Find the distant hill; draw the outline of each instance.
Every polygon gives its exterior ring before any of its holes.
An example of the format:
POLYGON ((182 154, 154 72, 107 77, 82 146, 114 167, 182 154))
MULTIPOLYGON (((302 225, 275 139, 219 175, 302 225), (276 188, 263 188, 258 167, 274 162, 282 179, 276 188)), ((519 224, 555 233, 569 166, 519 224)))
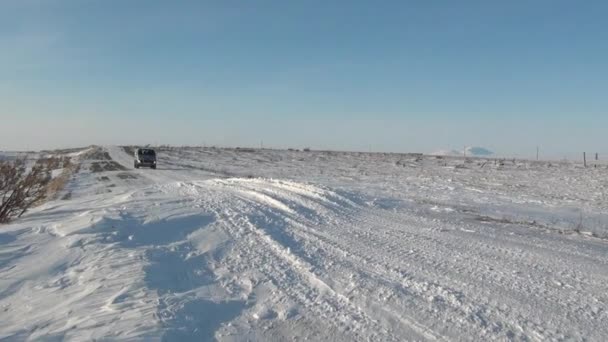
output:
POLYGON ((467 155, 483 157, 490 156, 494 154, 493 152, 485 148, 481 147, 468 147, 467 150, 467 155))
MULTIPOLYGON (((481 147, 466 147, 466 155, 474 157, 486 157, 494 155, 494 152, 488 149, 481 147)), ((430 154, 440 156, 463 156, 463 150, 440 150, 430 154)))

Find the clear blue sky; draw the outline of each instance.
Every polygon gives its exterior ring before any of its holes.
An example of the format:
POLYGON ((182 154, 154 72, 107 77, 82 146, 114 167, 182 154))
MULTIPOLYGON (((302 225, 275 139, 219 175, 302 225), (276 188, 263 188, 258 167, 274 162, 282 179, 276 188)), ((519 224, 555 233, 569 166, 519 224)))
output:
POLYGON ((584 150, 608 152, 608 1, 296 1, 14 0, 0 0, 0 150, 103 144, 144 143, 243 145, 258 145, 262 138, 267 146, 328 148, 335 149, 428 152, 467 145, 484 146, 504 154, 533 155, 537 145, 556 157, 584 150))

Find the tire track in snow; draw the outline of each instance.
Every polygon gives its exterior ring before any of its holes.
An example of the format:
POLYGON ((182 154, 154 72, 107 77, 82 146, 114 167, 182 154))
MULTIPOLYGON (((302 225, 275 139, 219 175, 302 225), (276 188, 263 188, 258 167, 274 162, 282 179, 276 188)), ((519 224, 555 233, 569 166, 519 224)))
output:
MULTIPOLYGON (((416 276, 432 280, 431 284, 436 282, 448 284, 452 287, 460 288, 463 295, 456 304, 455 310, 463 309, 475 315, 471 318, 481 319, 478 323, 485 329, 490 325, 494 325, 501 331, 510 326, 507 333, 522 330, 523 337, 535 335, 541 336, 543 331, 551 336, 560 336, 561 332, 548 330, 543 321, 533 317, 517 317, 523 313, 509 310, 505 311, 500 299, 491 299, 501 292, 509 298, 516 292, 503 292, 510 289, 509 283, 513 278, 509 269, 522 266, 496 253, 491 254, 492 246, 487 244, 478 244, 470 236, 465 239, 459 238, 453 243, 445 244, 455 238, 445 234, 433 233, 423 221, 418 222, 414 221, 413 227, 403 233, 402 229, 410 225, 402 220, 407 217, 398 216, 399 221, 391 222, 384 219, 385 215, 374 219, 372 212, 364 216, 366 220, 360 225, 374 231, 365 232, 355 239, 343 242, 344 248, 352 248, 354 254, 359 253, 364 264, 386 265, 387 269, 396 267, 416 276), (396 236, 389 236, 382 238, 380 234, 385 226, 390 227, 401 234, 401 239, 396 236), (520 329, 520 322, 529 328, 527 332, 520 329), (459 260, 445 256, 461 254, 459 260), (379 254, 376 250, 386 250, 387 254, 379 254), (478 253, 479 249, 486 250, 485 255, 478 253), (486 292, 489 287, 497 292, 486 292), (475 279, 476 275, 487 279, 475 279), (407 253, 407 248, 411 248, 412 253, 407 253), (479 292, 485 292, 485 296, 480 296, 479 292)), ((574 309, 578 311, 575 301, 564 296, 551 298, 552 292, 545 291, 540 293, 538 305, 542 304, 548 299, 562 307, 556 307, 557 312, 574 309), (560 302, 564 299, 568 300, 567 306, 560 302)), ((528 286, 548 286, 542 274, 530 273, 531 279, 522 279, 523 284, 532 283, 528 286)), ((526 291, 518 301, 536 301, 537 293, 532 289, 526 291)), ((586 299, 585 293, 574 293, 573 298, 586 299)), ((546 310, 547 316, 556 316, 550 307, 546 310)), ((491 337, 496 338, 497 331, 485 331, 491 337)), ((552 329, 561 329, 561 325, 555 325, 552 329)), ((353 227, 357 227, 358 223, 353 223, 353 227)), ((513 304, 521 304, 514 300, 513 304)), ((564 323, 571 317, 566 317, 564 323)))
MULTIPOLYGON (((584 295, 587 289, 592 293, 601 293, 604 287, 601 283, 605 260, 593 266, 597 271, 590 270, 577 277, 575 272, 559 265, 560 260, 565 263, 572 262, 572 258, 599 257, 579 250, 580 244, 569 245, 559 238, 554 238, 556 244, 550 246, 545 239, 529 240, 522 237, 503 234, 491 224, 488 230, 481 224, 454 221, 434 222, 422 217, 420 213, 409 215, 371 210, 355 214, 363 208, 326 190, 292 182, 257 180, 229 180, 212 181, 207 184, 234 190, 231 195, 257 208, 252 212, 248 206, 243 207, 249 221, 234 223, 242 227, 268 225, 264 221, 270 218, 287 222, 288 231, 293 241, 287 245, 298 258, 314 268, 315 275, 331 288, 347 286, 350 280, 340 276, 341 271, 361 274, 365 281, 355 279, 356 285, 365 296, 352 296, 367 298, 378 294, 382 287, 388 288, 399 301, 416 312, 419 320, 435 322, 434 330, 443 331, 454 336, 447 323, 456 316, 460 332, 469 331, 467 335, 485 336, 489 338, 517 336, 524 338, 536 336, 577 336, 561 330, 561 326, 569 326, 568 319, 580 322, 579 317, 568 317, 575 312, 589 315, 590 322, 597 322, 605 317, 594 308, 606 303, 606 296, 584 295), (545 314, 565 323, 548 326, 537 317, 531 317, 527 305, 532 305, 545 314), (450 226, 476 227, 471 233, 436 229, 443 225, 450 226), (321 257, 309 257, 316 253, 326 253, 321 257), (554 312, 567 312, 560 316, 554 312), (557 246, 560 252, 552 253, 557 246), (501 242, 493 241, 498 236, 501 242)), ((268 238, 276 241, 280 248, 286 247, 281 235, 273 236, 275 230, 262 227, 268 238)), ((378 305, 373 302, 356 304, 367 310, 366 305, 378 305)), ((158 181, 169 181, 169 175, 162 175, 158 181)), ((231 205, 231 198, 224 205, 231 205)))
MULTIPOLYGON (((559 336, 560 331, 547 331, 540 321, 533 322, 517 313, 492 304, 492 293, 484 291, 486 295, 481 297, 473 293, 479 284, 460 277, 458 273, 470 275, 480 274, 494 285, 490 287, 509 296, 507 281, 517 278, 503 270, 499 272, 485 272, 503 265, 508 267, 518 260, 523 261, 534 259, 522 249, 517 253, 500 253, 490 244, 458 237, 454 243, 447 243, 439 234, 439 230, 428 229, 428 234, 398 231, 406 236, 406 245, 420 247, 414 252, 404 250, 398 236, 389 234, 392 230, 385 231, 386 238, 370 230, 370 226, 382 231, 378 222, 388 222, 385 217, 375 217, 369 212, 361 222, 353 221, 349 228, 363 227, 353 239, 347 239, 345 244, 332 243, 334 254, 325 255, 317 260, 345 259, 344 255, 359 256, 349 267, 353 270, 362 269, 357 264, 372 265, 371 269, 364 269, 369 279, 386 279, 389 284, 405 283, 405 289, 411 290, 422 303, 416 308, 422 312, 429 311, 424 309, 425 299, 430 298, 451 305, 454 316, 464 318, 460 328, 475 329, 469 333, 496 338, 497 331, 502 331, 508 337, 521 333, 520 337, 531 336, 543 336, 542 332, 549 333, 549 336, 559 336), (472 264, 450 262, 449 258, 437 259, 437 255, 427 253, 439 247, 442 251, 466 252, 460 246, 466 246, 476 253, 460 256, 460 261, 467 260, 476 261, 472 264), (414 268, 421 279, 404 280, 394 275, 407 274, 407 272, 396 270, 394 265, 400 265, 399 260, 411 255, 406 266, 414 268), (441 286, 438 281, 462 288, 467 294, 441 286), (378 250, 385 250, 387 254, 379 254, 378 250), (396 253, 397 258, 386 258, 396 253), (424 266, 432 271, 423 271, 424 266), (345 245, 352 246, 349 250, 345 245)), ((311 233, 311 227, 304 224, 296 233, 326 248, 331 244, 323 240, 322 235, 311 233)), ((541 300, 548 299, 546 290, 538 287, 525 290, 528 295, 538 291, 546 296, 541 300)), ((543 278, 535 276, 532 286, 546 286, 543 278)), ((353 231, 338 233, 338 239, 347 238, 353 231)), ((413 224, 429 225, 423 221, 413 221, 413 224)), ((387 223, 395 230, 397 223, 387 223)), ((331 272, 333 277, 340 272, 331 272)), ((559 303, 559 299, 554 299, 553 302, 559 303)), ((431 317, 438 320, 442 317, 431 317)), ((293 229, 299 224, 293 224, 293 229)), ((325 265, 315 265, 319 268, 325 265)), ((528 298, 523 296, 520 300, 528 298)), ((529 267, 535 266, 529 263, 529 267)))
MULTIPOLYGON (((304 217, 299 217, 298 212, 303 211, 297 206, 304 206, 318 213, 320 217, 335 220, 327 206, 335 205, 334 200, 350 202, 335 194, 327 196, 312 193, 301 187, 295 194, 290 191, 295 185, 271 181, 228 180, 214 182, 222 186, 223 194, 228 190, 238 201, 232 200, 230 208, 216 208, 218 216, 225 217, 227 232, 233 236, 235 241, 241 241, 257 248, 240 247, 240 252, 247 251, 245 258, 265 262, 262 270, 268 278, 273 279, 277 287, 309 309, 318 310, 315 315, 334 321, 336 326, 345 326, 345 331, 364 332, 374 331, 377 338, 384 340, 401 340, 400 335, 394 335, 360 307, 335 289, 317 275, 318 267, 299 257, 273 235, 271 225, 278 220, 283 220, 281 229, 294 233, 300 238, 308 223, 304 217), (269 221, 260 223, 259 215, 269 221), (257 190, 258 196, 250 193, 257 190), (285 205, 291 209, 285 211, 285 205), (296 196, 305 195, 304 199, 296 196)), ((423 325, 404 315, 399 315, 398 319, 408 327, 408 334, 418 339, 441 340, 442 338, 423 325)), ((247 265, 240 272, 246 271, 247 265)))

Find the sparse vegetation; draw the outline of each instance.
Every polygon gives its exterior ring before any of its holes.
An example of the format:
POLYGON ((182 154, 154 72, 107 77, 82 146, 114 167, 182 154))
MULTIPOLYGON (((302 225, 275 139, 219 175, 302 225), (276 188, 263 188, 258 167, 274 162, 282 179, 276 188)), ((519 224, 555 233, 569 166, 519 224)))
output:
MULTIPOLYGON (((10 160, 0 161, 0 210, 0 223, 7 223, 16 218, 20 217, 30 208, 47 199, 52 199, 63 190, 73 174, 79 171, 80 163, 73 163, 71 158, 66 156, 61 157, 49 156, 33 161, 28 161, 26 157, 10 160), (62 170, 60 174, 53 176, 51 171, 62 170)), ((64 194, 63 199, 69 199, 72 194, 64 194)))
POLYGON ((123 171, 127 170, 127 168, 120 164, 114 161, 110 160, 111 161, 92 162, 90 168, 91 172, 96 173, 98 173, 106 171, 123 171))
POLYGON ((47 187, 47 199, 55 198, 65 187, 69 181, 73 174, 78 172, 80 167, 80 163, 73 163, 70 157, 63 157, 61 158, 50 158, 48 164, 49 170, 63 169, 61 174, 51 179, 47 187))
POLYGON ((44 199, 48 194, 48 187, 51 180, 51 171, 53 166, 60 162, 55 159, 50 159, 38 160, 30 169, 25 159, 17 159, 12 161, 0 161, 0 223, 9 223, 12 219, 20 217, 30 208, 44 199))

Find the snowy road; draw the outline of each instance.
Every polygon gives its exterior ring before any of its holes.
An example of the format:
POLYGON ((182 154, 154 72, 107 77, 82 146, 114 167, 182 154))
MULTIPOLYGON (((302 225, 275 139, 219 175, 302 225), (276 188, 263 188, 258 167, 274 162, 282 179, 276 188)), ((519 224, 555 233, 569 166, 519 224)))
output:
POLYGON ((266 341, 303 340, 359 341, 450 340, 581 340, 603 341, 608 338, 608 247, 604 190, 607 170, 580 170, 571 166, 533 165, 506 167, 462 166, 463 160, 425 160, 395 155, 301 153, 281 151, 252 152, 191 149, 162 151, 158 170, 132 169, 132 157, 119 147, 107 147, 110 158, 126 168, 92 173, 87 165, 100 161, 83 159, 83 167, 66 189, 71 199, 51 201, 11 225, 0 227, 0 340, 85 339, 266 341))

